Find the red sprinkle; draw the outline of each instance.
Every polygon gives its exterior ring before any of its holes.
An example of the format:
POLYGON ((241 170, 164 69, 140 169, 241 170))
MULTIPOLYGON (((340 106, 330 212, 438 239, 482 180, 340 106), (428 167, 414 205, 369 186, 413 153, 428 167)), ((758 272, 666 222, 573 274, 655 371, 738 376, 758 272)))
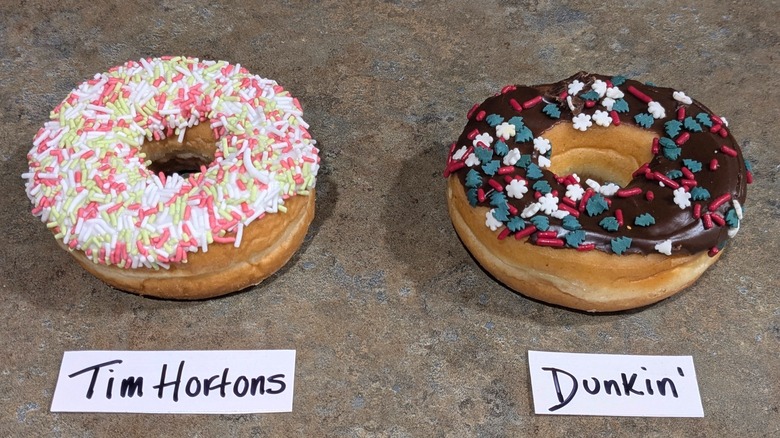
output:
POLYGON ((467 137, 469 140, 473 140, 478 134, 479 136, 479 130, 475 128, 475 129, 468 133, 467 137))
POLYGON ((660 149, 659 142, 659 138, 657 137, 656 136, 653 140, 651 148, 651 151, 653 155, 657 155, 659 153, 660 149))
POLYGON ((615 216, 617 220, 619 226, 623 226, 624 224, 624 220, 623 213, 621 209, 616 209, 615 212, 615 216))
POLYGON ((654 198, 654 193, 651 191, 649 190, 645 193, 645 197, 648 201, 652 201, 654 198))
POLYGON ((513 173, 515 168, 513 167, 515 166, 501 166, 497 171, 498 174, 500 175, 504 175, 513 173))
POLYGON ((565 243, 562 239, 552 238, 537 238, 536 243, 538 245, 543 246, 562 247, 566 244, 565 243))
POLYGON ((677 119, 678 121, 682 121, 684 120, 686 115, 686 111, 684 106, 682 106, 677 109, 677 119))
POLYGON ((620 125, 620 121, 619 114, 614 110, 613 110, 609 112, 609 114, 612 119, 612 121, 613 125, 617 126, 620 125))
POLYGON ((705 230, 706 229, 710 229, 714 226, 712 220, 711 213, 704 213, 701 218, 703 222, 705 230))
POLYGON ((499 239, 497 240, 504 240, 510 233, 510 229, 508 228, 504 228, 499 234, 497 238, 499 239))
POLYGON ((576 249, 579 251, 589 251, 595 249, 595 244, 593 243, 586 243, 579 245, 576 249))
POLYGON ((676 145, 681 145, 685 143, 690 137, 690 133, 686 131, 682 133, 675 140, 676 145))
POLYGON ((580 212, 584 212, 588 201, 590 197, 594 194, 594 192, 591 188, 587 189, 583 195, 582 199, 580 200, 580 204, 578 209, 580 212))
POLYGON ((489 179, 488 182, 489 185, 499 192, 503 192, 504 188, 499 182, 493 179, 489 179))
POLYGON ((716 255, 720 252, 718 248, 717 247, 712 247, 708 252, 708 254, 710 257, 714 257, 716 255))
POLYGON ((480 105, 475 103, 472 108, 468 111, 467 115, 467 119, 471 119, 474 113, 477 109, 479 106, 480 105))
POLYGON ((521 105, 513 98, 509 100, 509 103, 510 105, 515 111, 520 112, 523 110, 522 105, 521 105))
POLYGON ((699 219, 701 216, 701 211, 702 205, 697 203, 698 204, 694 204, 693 210, 693 214, 694 218, 699 219))
POLYGON ((714 158, 710 161, 709 168, 712 172, 713 171, 717 170, 720 166, 718 160, 715 158, 714 158))
POLYGON ((636 178, 638 176, 645 173, 649 168, 649 163, 644 163, 643 165, 639 167, 636 171, 633 172, 632 177, 636 178))
POLYGON ((682 172, 685 177, 685 178, 693 180, 694 178, 695 180, 695 176, 687 167, 683 166, 681 169, 682 172))
POLYGON ((480 110, 476 115, 475 119, 478 121, 481 121, 485 119, 486 113, 484 110, 480 110))
POLYGON ((722 227, 726 224, 725 219, 720 214, 716 213, 712 213, 711 216, 711 220, 712 218, 713 222, 722 227))
POLYGON ((502 94, 504 94, 508 92, 516 90, 516 86, 514 85, 506 85, 501 91, 502 94))
POLYGON ((595 106, 596 105, 596 101, 588 100, 586 101, 585 102, 585 107, 587 108, 591 108, 595 106))
POLYGON ((736 157, 738 154, 736 150, 726 145, 722 145, 720 149, 721 152, 732 157, 736 157))
POLYGON ((627 189, 619 189, 616 193, 618 197, 624 197, 622 198, 638 195, 642 193, 642 189, 638 187, 633 187, 635 188, 627 189))
POLYGON ((523 229, 515 233, 515 237, 518 241, 519 240, 532 234, 537 230, 535 226, 531 225, 532 226, 527 226, 523 229))
POLYGON ((508 208, 508 209, 511 215, 517 215, 518 211, 517 208, 510 203, 507 204, 508 208))
POLYGON ((753 180, 753 176, 752 172, 748 171, 746 174, 746 181, 748 184, 752 184, 753 180))
MULTIPOLYGON (((573 216, 575 217, 579 217, 580 216, 580 212, 575 208, 562 202, 558 205, 559 209, 564 210, 568 212, 573 216)), ((569 198, 563 198, 564 200, 569 198)))
POLYGON ((648 104, 653 100, 648 96, 639 90, 634 87, 632 84, 627 87, 627 91, 633 95, 635 97, 645 103, 648 104))
POLYGON ((715 123, 710 129, 711 134, 712 133, 716 133, 719 132, 722 127, 723 126, 719 123, 715 123))
POLYGON ((709 205, 708 208, 709 211, 714 211, 722 205, 730 200, 731 200, 731 195, 730 193, 726 193, 714 199, 709 205))
POLYGON ((522 103, 524 104, 522 104, 523 109, 529 109, 536 105, 542 101, 542 96, 540 95, 522 103))
POLYGON ((688 179, 684 179, 680 181, 682 185, 685 189, 690 190, 690 188, 694 187, 698 185, 698 183, 696 180, 688 179))
POLYGON ((722 137, 722 138, 726 138, 728 135, 728 131, 724 128, 723 127, 719 130, 718 131, 718 135, 722 137))
POLYGON ((478 188, 477 193, 477 195, 479 202, 484 202, 486 198, 486 196, 484 191, 482 188, 478 188))
POLYGON ((540 238, 557 238, 557 232, 555 231, 550 230, 546 231, 541 231, 537 233, 537 237, 540 238))
POLYGON ((653 173, 655 179, 660 181, 662 182, 667 186, 673 189, 675 189, 679 188, 679 184, 675 181, 667 177, 667 176, 660 172, 657 171, 653 173))

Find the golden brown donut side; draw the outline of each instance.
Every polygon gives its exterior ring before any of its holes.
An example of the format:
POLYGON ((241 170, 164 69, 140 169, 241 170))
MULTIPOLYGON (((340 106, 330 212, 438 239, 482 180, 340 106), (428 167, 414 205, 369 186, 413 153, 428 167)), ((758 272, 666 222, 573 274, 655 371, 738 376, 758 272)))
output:
POLYGON ((501 240, 497 239, 498 232, 491 231, 485 224, 485 215, 489 209, 482 207, 471 207, 458 177, 453 175, 448 178, 447 201, 452 222, 463 243, 482 266, 499 280, 511 288, 529 297, 549 303, 591 312, 618 311, 645 306, 659 301, 672 295, 693 283, 721 254, 711 257, 705 252, 692 255, 627 254, 616 256, 597 251, 580 252, 576 251, 563 251, 548 247, 537 246, 526 243, 526 239, 517 240, 512 237, 501 240), (606 273, 620 273, 614 277, 606 273))
POLYGON ((87 271, 114 287, 141 295, 163 298, 188 300, 209 298, 240 290, 259 283, 285 265, 302 243, 314 215, 315 207, 315 192, 313 188, 308 196, 295 196, 285 201, 287 212, 267 215, 244 228, 242 243, 237 249, 231 244, 214 244, 209 246, 208 252, 199 251, 188 256, 188 262, 172 265, 169 270, 141 268, 132 270, 108 265, 95 264, 79 251, 68 251, 87 271))

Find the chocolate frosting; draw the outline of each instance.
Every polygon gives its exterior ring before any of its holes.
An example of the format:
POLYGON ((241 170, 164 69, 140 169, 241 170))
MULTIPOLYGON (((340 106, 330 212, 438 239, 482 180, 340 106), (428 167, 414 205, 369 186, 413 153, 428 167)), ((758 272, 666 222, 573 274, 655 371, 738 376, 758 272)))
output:
MULTIPOLYGON (((738 144, 728 130, 726 122, 697 101, 674 96, 675 90, 624 79, 581 72, 561 82, 534 86, 509 86, 472 109, 463 132, 451 148, 444 176, 456 175, 464 185, 473 206, 483 206, 499 210, 496 216, 504 225, 497 230, 498 238, 527 235, 529 243, 583 249, 596 249, 610 253, 646 253, 664 252, 655 246, 671 240, 671 254, 693 254, 708 250, 713 256, 738 229, 746 194, 746 184, 751 177, 738 144), (603 197, 609 204, 605 209, 585 207, 596 194, 592 189, 582 200, 563 199, 571 180, 540 167, 541 177, 529 173, 528 160, 521 160, 513 166, 507 166, 501 159, 508 152, 497 145, 500 139, 511 150, 516 148, 523 155, 529 155, 534 166, 539 164, 539 153, 534 149, 533 140, 560 123, 572 123, 572 118, 581 114, 593 116, 596 111, 606 111, 603 84, 599 83, 601 94, 591 86, 598 80, 623 92, 623 101, 608 112, 614 122, 607 130, 618 122, 651 130, 657 137, 654 156, 619 193, 603 197), (542 194, 533 188, 552 193, 579 213, 575 221, 539 212, 533 217, 522 218, 520 214, 542 194), (500 172, 482 162, 469 166, 465 162, 474 149, 487 146, 474 138, 485 132, 495 139, 487 149, 492 149, 492 161, 501 167, 500 172), (529 191, 520 199, 504 196, 492 196, 512 178, 526 179, 529 191), (498 120, 515 124, 517 134, 505 140, 497 136, 496 127, 498 120), (675 202, 675 189, 681 189, 692 195, 684 209, 675 202), (649 99, 664 107, 665 116, 655 119, 648 111, 649 99), (610 231, 603 223, 609 217, 622 219, 616 230, 610 231), (575 80, 584 83, 582 89, 569 97, 567 89, 575 80), (654 223, 643 226, 634 225, 641 215, 653 217, 654 223), (475 184, 473 176, 467 183, 468 172, 477 172, 480 178, 475 184), (541 224, 536 231, 528 233, 535 224, 541 224), (540 222, 533 218, 542 216, 548 217, 540 222), (567 234, 580 230, 577 236, 567 234), (571 226, 576 221, 581 227, 571 226), (469 150, 462 155, 463 147, 469 150)), ((555 161, 555 144, 553 144, 548 159, 555 161)), ((583 189, 588 189, 584 179, 579 183, 583 189)), ((490 153, 480 150, 482 158, 490 153)), ((572 128, 572 136, 581 132, 572 128)))

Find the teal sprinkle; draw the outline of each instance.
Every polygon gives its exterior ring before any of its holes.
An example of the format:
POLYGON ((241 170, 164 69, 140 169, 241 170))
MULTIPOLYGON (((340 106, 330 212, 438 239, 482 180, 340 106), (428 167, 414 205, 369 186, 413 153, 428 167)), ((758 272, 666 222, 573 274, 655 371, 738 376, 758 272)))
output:
POLYGON ((666 134, 671 138, 675 138, 680 132, 682 127, 682 123, 676 120, 668 120, 664 125, 666 134))
POLYGON ((744 161, 746 169, 748 172, 752 172, 753 167, 751 162, 749 160, 745 159, 744 161))
POLYGON ((686 130, 687 130, 691 132, 702 132, 702 128, 700 124, 695 120, 691 117, 689 116, 684 119, 684 120, 683 124, 686 130))
POLYGON ((590 101, 594 101, 599 99, 599 95, 595 90, 591 90, 587 92, 580 95, 579 97, 582 99, 590 101))
POLYGON ((514 116, 508 120, 508 123, 513 125, 517 128, 515 129, 522 127, 520 126, 525 126, 523 121, 523 117, 519 116, 514 116))
POLYGON ((680 157, 682 149, 678 147, 674 148, 664 148, 663 151, 663 156, 672 161, 676 160, 680 157))
POLYGON ((717 244, 718 249, 721 250, 726 246, 729 241, 730 240, 726 239, 717 244))
POLYGON ((659 140, 659 145, 663 147, 664 148, 676 148, 677 144, 671 139, 667 137, 661 137, 659 140))
POLYGON ((506 207, 507 203, 506 195, 502 192, 494 191, 490 196, 490 205, 498 208, 501 207, 506 207))
POLYGON ((488 124, 492 127, 494 127, 500 124, 504 121, 504 118, 497 114, 490 114, 485 119, 488 124))
POLYGON ((532 156, 530 155, 521 155, 521 156, 516 163, 515 166, 518 167, 526 169, 532 164, 532 156))
POLYGON ((504 156, 508 153, 509 149, 506 143, 500 140, 495 143, 494 148, 496 154, 503 157, 504 156))
POLYGON ((525 228, 525 221, 518 216, 514 216, 508 221, 506 225, 510 230, 510 231, 515 232, 519 231, 525 228))
POLYGON ((695 201, 704 201, 710 199, 711 195, 707 189, 702 187, 696 186, 690 190, 691 195, 691 199, 695 201))
POLYGON ((572 215, 568 215, 563 218, 562 223, 563 228, 567 230, 572 231, 581 229, 581 225, 577 218, 572 215))
POLYGON ((504 205, 500 207, 496 207, 493 211, 493 215, 495 219, 499 221, 504 222, 508 221, 509 217, 509 212, 507 207, 505 203, 504 205))
POLYGON ((730 208, 727 212, 725 216, 725 220, 729 227, 734 228, 736 228, 739 224, 739 219, 734 208, 730 208))
POLYGON ((530 163, 527 167, 526 176, 531 179, 539 179, 543 176, 543 172, 542 171, 536 164, 532 163, 530 163))
POLYGON ((645 85, 653 87, 656 85, 653 82, 647 81, 646 80, 645 85))
POLYGON ((681 170, 677 169, 672 169, 666 173, 666 176, 670 178, 671 179, 675 179, 683 177, 683 174, 681 170))
POLYGON ((645 227, 656 224, 655 223, 655 218, 649 213, 643 213, 635 218, 634 223, 635 225, 645 227))
POLYGON ((614 216, 610 216, 602 219, 599 224, 602 228, 608 231, 613 232, 618 230, 619 226, 618 220, 614 216))
POLYGON ((622 236, 611 240, 611 245, 612 251, 616 254, 620 255, 624 253, 631 245, 632 239, 628 237, 622 236))
POLYGON ((586 204, 586 211, 590 217, 596 216, 602 213, 608 209, 608 204, 605 198, 600 194, 595 194, 589 198, 586 204))
POLYGON ((629 111, 629 107, 627 102, 626 100, 621 98, 621 99, 616 100, 612 107, 612 109, 618 113, 626 113, 629 111))
POLYGON ((650 128, 655 120, 651 114, 645 113, 638 113, 634 118, 634 119, 636 123, 644 128, 650 128))
POLYGON ((707 113, 702 112, 698 114, 697 113, 696 119, 699 122, 708 128, 714 126, 710 117, 707 113))
POLYGON ((540 231, 547 231, 549 228, 549 219, 547 216, 537 215, 530 218, 530 222, 540 231))
POLYGON ((611 79, 613 86, 619 86, 624 84, 627 78, 621 75, 616 75, 618 76, 613 76, 611 79))
POLYGON ((694 173, 701 171, 702 167, 702 163, 696 160, 690 159, 683 159, 682 161, 685 167, 689 170, 694 173))
POLYGON ((466 187, 472 188, 476 188, 482 186, 482 178, 479 172, 474 169, 470 169, 466 176, 465 183, 466 187))
POLYGON ((479 147, 474 148, 474 152, 480 162, 485 163, 491 161, 493 158, 493 150, 491 149, 479 147))
POLYGON ((581 245, 585 239, 585 232, 581 230, 575 230, 577 231, 572 231, 564 235, 563 237, 567 245, 575 248, 581 245))
POLYGON ((498 160, 492 160, 482 165, 482 169, 484 173, 491 176, 495 175, 495 174, 500 166, 500 161, 498 160))
POLYGON ((516 132, 515 141, 519 143, 522 142, 526 142, 530 141, 534 138, 531 130, 524 125, 521 127, 516 127, 516 132))
POLYGON ((551 193, 552 189, 550 185, 547 181, 543 180, 538 180, 533 184, 532 188, 537 191, 538 191, 543 194, 551 193))
POLYGON ((549 103, 551 104, 547 104, 543 109, 542 112, 548 116, 548 117, 556 119, 560 118, 561 112, 557 105, 552 103, 549 103))
POLYGON ((472 207, 476 207, 478 203, 478 199, 477 190, 476 188, 472 188, 467 191, 467 197, 469 201, 469 203, 472 207))

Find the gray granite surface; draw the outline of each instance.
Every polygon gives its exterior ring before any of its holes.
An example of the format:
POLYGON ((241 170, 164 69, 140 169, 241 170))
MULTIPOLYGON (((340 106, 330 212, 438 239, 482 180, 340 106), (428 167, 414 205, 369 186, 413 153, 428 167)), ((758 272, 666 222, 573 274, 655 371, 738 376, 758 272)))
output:
POLYGON ((779 174, 780 4, 776 1, 621 1, 312 1, 5 1, 0 2, 0 213, 4 244, 0 245, 0 436, 338 436, 367 437, 636 436, 767 437, 780 435, 780 284, 777 273, 780 223, 779 174), (459 134, 470 106, 511 83, 541 83, 559 80, 579 70, 625 75, 681 89, 727 117, 755 171, 742 229, 718 263, 684 293, 639 311, 596 316, 553 307, 521 297, 496 282, 478 266, 457 238, 447 216, 442 171, 448 145, 459 134), (217 300, 177 302, 143 298, 113 290, 81 269, 31 213, 21 180, 32 139, 54 106, 78 83, 127 59, 175 53, 239 63, 257 74, 275 79, 298 96, 322 152, 316 218, 302 248, 285 268, 258 287, 217 300), (164 415, 51 413, 50 403, 64 350, 165 350, 169 349, 296 349, 298 355, 293 413, 258 415, 164 415), (705 416, 691 419, 534 416, 527 360, 527 350, 694 356, 705 416))

